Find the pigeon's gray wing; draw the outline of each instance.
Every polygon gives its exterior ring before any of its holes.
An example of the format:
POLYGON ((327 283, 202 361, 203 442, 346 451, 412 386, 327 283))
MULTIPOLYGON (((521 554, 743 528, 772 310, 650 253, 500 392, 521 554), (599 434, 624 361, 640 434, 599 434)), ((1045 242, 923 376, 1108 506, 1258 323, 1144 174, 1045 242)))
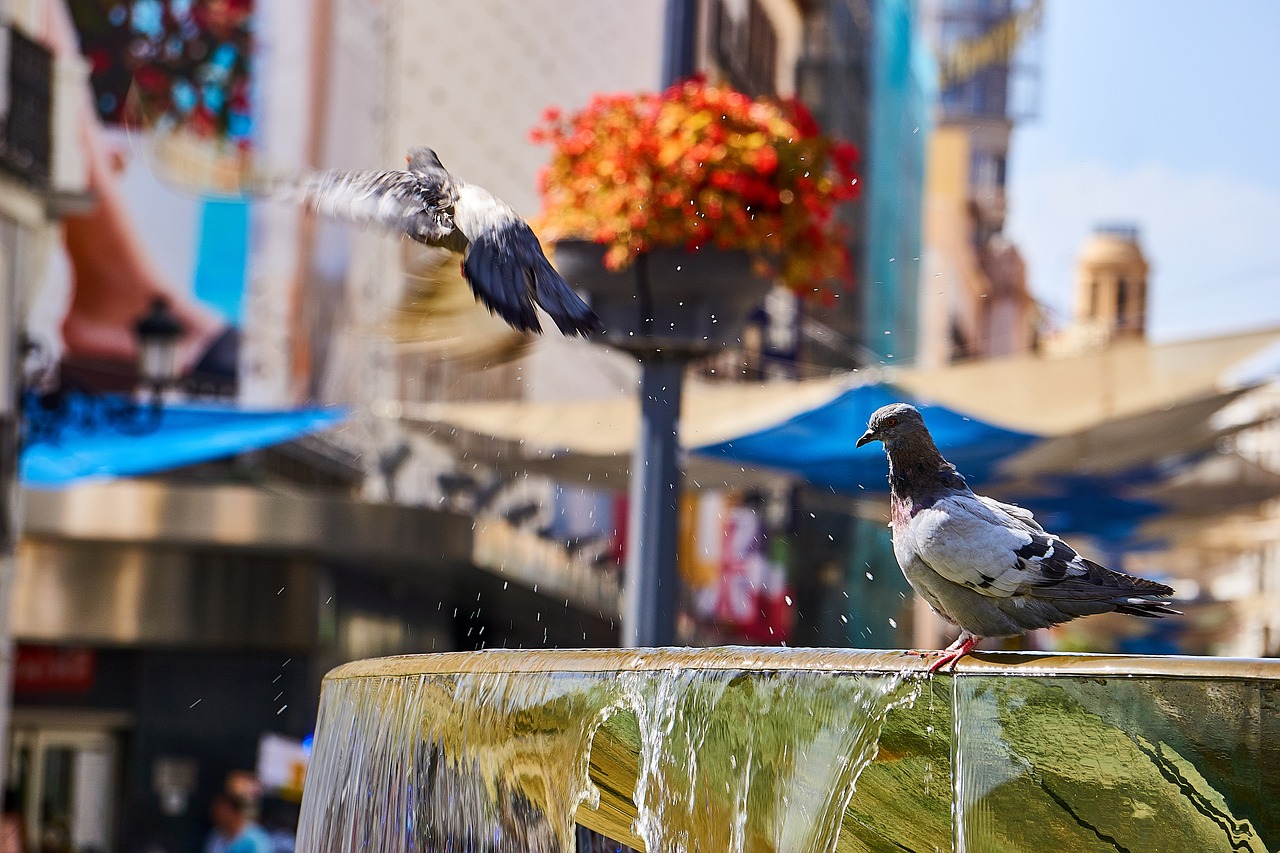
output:
POLYGON ((1043 533, 1044 529, 1035 519, 1031 511, 1020 506, 1001 502, 987 496, 975 495, 978 500, 997 513, 1003 512, 1020 522, 1031 530, 1043 533))
POLYGON ((1174 591, 1165 585, 1115 572, 1082 557, 1059 538, 1042 530, 1036 522, 1023 520, 1024 509, 1013 515, 997 502, 981 499, 971 493, 950 495, 919 511, 907 527, 910 548, 931 568, 945 579, 994 598, 1028 596, 1037 598, 1106 601, 1114 603, 1118 610, 1156 616, 1149 610, 1163 608, 1162 604, 1148 600, 1147 596, 1167 597, 1174 591))
POLYGON ((450 239, 454 235, 453 206, 457 193, 450 182, 438 174, 391 170, 386 171, 329 171, 310 174, 298 180, 291 188, 306 207, 320 214, 368 227, 405 234, 420 242, 454 248, 450 239))
POLYGON ((493 313, 476 310, 473 289, 463 276, 458 255, 451 251, 407 241, 403 245, 406 288, 402 299, 386 319, 379 332, 397 342, 400 353, 424 354, 432 358, 465 359, 476 364, 495 365, 509 362, 526 353, 533 339, 512 328, 493 313))
POLYGON ((531 228, 514 210, 480 187, 460 182, 455 207, 455 224, 468 243, 463 268, 479 299, 516 328, 540 331, 540 324, 534 306, 535 302, 547 312, 563 334, 584 336, 603 330, 599 319, 550 264, 531 228))

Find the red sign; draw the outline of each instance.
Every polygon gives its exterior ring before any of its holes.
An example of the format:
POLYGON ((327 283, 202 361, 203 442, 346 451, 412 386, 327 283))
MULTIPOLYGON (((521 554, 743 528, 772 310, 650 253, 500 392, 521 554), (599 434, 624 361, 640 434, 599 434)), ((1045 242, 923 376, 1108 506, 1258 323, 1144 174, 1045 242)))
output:
POLYGON ((18 694, 27 693, 85 693, 93 689, 96 660, 94 650, 87 648, 68 648, 22 645, 16 647, 14 670, 14 692, 18 694))

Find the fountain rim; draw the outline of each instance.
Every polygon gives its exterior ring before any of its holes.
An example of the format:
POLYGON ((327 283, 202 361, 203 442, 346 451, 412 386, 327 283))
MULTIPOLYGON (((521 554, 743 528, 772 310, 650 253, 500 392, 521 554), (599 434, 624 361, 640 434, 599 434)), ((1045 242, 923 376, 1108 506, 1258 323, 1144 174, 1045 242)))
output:
MULTIPOLYGON (((852 675, 926 675, 930 659, 902 651, 777 647, 721 646, 706 648, 675 647, 626 649, 493 649, 393 656, 359 660, 339 665, 325 674, 325 683, 350 679, 475 674, 574 674, 644 672, 699 669, 708 671, 811 672, 852 675)), ((961 659, 954 674, 958 676, 1161 678, 1280 681, 1280 659, 1168 655, 1068 654, 1037 652, 982 652, 961 659)))

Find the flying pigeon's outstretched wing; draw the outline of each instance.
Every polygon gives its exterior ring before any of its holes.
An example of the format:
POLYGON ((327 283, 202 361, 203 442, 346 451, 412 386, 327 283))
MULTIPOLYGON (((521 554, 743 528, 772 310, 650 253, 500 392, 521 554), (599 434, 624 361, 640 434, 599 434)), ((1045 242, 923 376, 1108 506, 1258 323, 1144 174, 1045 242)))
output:
POLYGON ((1047 600, 1108 602, 1117 610, 1135 615, 1158 616, 1177 612, 1156 599, 1169 597, 1174 591, 1163 584, 1115 572, 1082 557, 1058 537, 1045 532, 1021 507, 1012 513, 1006 505, 968 493, 952 494, 919 511, 907 527, 908 544, 925 564, 946 579, 992 598, 1027 597, 1047 600))
POLYGON ((452 184, 436 175, 397 170, 344 172, 334 170, 305 175, 289 188, 298 201, 314 212, 362 226, 403 233, 417 241, 433 245, 444 245, 454 232, 452 208, 457 193, 452 184))
POLYGON ((463 359, 488 365, 506 363, 523 355, 531 345, 531 339, 515 330, 491 313, 476 310, 472 288, 464 278, 455 253, 439 248, 406 242, 404 264, 407 287, 403 299, 386 320, 380 332, 395 341, 401 353, 417 353, 452 359, 463 359))
POLYGON ((306 176, 290 185, 303 204, 321 214, 388 231, 403 233, 418 242, 463 254, 463 272, 478 301, 519 331, 542 331, 534 303, 545 309, 564 335, 587 335, 602 330, 599 319, 548 262, 538 241, 527 223, 512 209, 484 189, 453 179, 430 149, 416 147, 409 152, 407 171, 357 172, 324 172, 306 176))

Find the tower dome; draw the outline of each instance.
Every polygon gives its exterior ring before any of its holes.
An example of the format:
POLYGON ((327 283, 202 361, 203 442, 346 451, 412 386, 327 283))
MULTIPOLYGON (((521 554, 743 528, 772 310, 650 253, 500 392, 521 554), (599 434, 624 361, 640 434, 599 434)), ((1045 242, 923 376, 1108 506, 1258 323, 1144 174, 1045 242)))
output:
POLYGON ((1143 337, 1145 333, 1149 266, 1140 246, 1138 227, 1128 224, 1100 225, 1084 246, 1078 259, 1074 322, 1076 326, 1090 329, 1108 339, 1118 337, 1143 337))

